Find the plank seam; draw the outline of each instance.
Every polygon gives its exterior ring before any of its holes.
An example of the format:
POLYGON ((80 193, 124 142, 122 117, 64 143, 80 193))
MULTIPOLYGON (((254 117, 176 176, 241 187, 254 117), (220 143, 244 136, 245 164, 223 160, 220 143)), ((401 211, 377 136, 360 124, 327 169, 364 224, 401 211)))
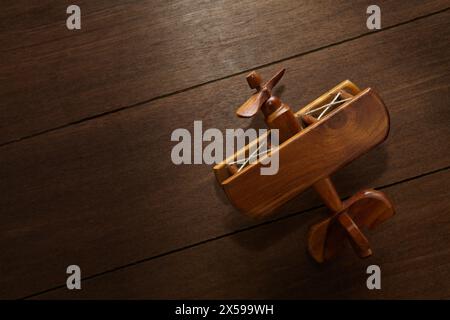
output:
POLYGON ((181 93, 187 92, 191 90, 224 80, 256 70, 301 57, 326 49, 363 38, 364 37, 376 34, 427 18, 447 12, 450 8, 449 6, 447 8, 437 11, 405 21, 377 30, 364 33, 336 42, 300 53, 257 66, 234 73, 218 78, 197 84, 186 88, 177 90, 129 105, 117 108, 109 111, 103 112, 79 119, 59 126, 44 130, 25 136, 8 141, 0 144, 0 148, 4 147, 8 145, 30 139, 48 133, 62 129, 78 124, 116 113, 162 99, 181 93))
MULTIPOLYGON (((292 218, 304 213, 326 207, 323 205, 319 205, 301 211, 276 218, 243 228, 224 234, 175 249, 150 257, 146 258, 120 266, 82 278, 82 281, 90 280, 104 275, 143 263, 147 262, 189 249, 196 247, 237 234, 251 230, 287 219, 292 218)), ((450 165, 445 167, 427 172, 419 175, 407 178, 375 188, 378 190, 382 190, 397 185, 419 179, 445 171, 450 169, 450 165)), ((60 285, 55 287, 19 298, 19 300, 29 299, 53 291, 64 288, 66 285, 60 285)), ((348 198, 347 196, 344 200, 348 198)))

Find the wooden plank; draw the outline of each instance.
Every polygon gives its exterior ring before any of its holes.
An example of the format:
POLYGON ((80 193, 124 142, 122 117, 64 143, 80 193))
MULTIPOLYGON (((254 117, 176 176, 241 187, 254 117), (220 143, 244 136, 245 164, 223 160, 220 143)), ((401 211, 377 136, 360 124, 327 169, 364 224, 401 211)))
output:
MULTIPOLYGON (((250 94, 243 77, 238 76, 143 105, 0 148, 0 180, 2 219, 0 226, 0 297, 21 297, 65 283, 67 265, 74 264, 82 265, 84 277, 215 237, 257 223, 237 213, 229 203, 215 180, 211 165, 176 166, 169 160, 173 144, 170 140, 171 131, 181 127, 192 129, 194 119, 202 119, 204 128, 215 127, 222 129, 248 126, 250 122, 235 118, 234 109, 250 94)), ((450 162, 448 96, 449 73, 446 67, 450 55, 447 47, 449 12, 441 14, 282 63, 288 70, 284 83, 283 99, 287 102, 307 103, 348 76, 362 87, 372 85, 380 92, 391 114, 391 132, 386 142, 339 172, 334 179, 343 197, 363 187, 380 186, 448 166, 450 162)), ((320 203, 314 194, 307 192, 281 210, 284 214, 297 212, 320 203)), ((262 70, 264 77, 272 74, 280 64, 262 70)))
MULTIPOLYGON (((156 97, 265 64, 368 32, 365 12, 370 0, 353 3, 346 1, 317 1, 300 4, 294 1, 202 1, 125 1, 117 2, 102 0, 77 2, 82 11, 82 30, 68 31, 65 24, 66 8, 71 1, 37 1, 21 0, 4 3, 0 15, 1 31, 0 76, 0 99, 2 103, 2 114, 0 118, 0 144, 100 114, 146 101, 156 97)), ((449 7, 446 0, 419 1, 415 0, 406 5, 397 1, 382 2, 384 28, 449 7)))
POLYGON ((450 240, 450 203, 447 190, 450 186, 450 169, 391 187, 384 190, 393 198, 398 214, 374 231, 368 232, 374 248, 374 256, 364 260, 357 258, 349 247, 337 260, 318 266, 307 254, 305 248, 305 236, 309 226, 327 214, 325 209, 315 210, 217 240, 167 256, 112 272, 83 282, 81 291, 60 289, 35 297, 40 299, 71 298, 128 298, 146 299, 151 298, 180 299, 204 298, 243 299, 342 298, 442 298, 450 296, 450 250, 448 244, 450 240), (366 267, 375 264, 381 268, 381 290, 368 290, 366 286, 366 267))

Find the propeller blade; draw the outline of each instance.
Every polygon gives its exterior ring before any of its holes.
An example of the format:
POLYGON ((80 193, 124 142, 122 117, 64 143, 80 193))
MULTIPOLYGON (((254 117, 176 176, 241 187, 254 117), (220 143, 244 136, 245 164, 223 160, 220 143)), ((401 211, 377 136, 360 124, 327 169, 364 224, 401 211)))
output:
POLYGON ((286 69, 282 68, 284 69, 281 70, 276 74, 268 81, 267 82, 264 86, 266 88, 271 91, 276 84, 277 84, 284 74, 286 69))
POLYGON ((264 89, 252 95, 244 104, 240 106, 236 112, 236 114, 240 117, 244 117, 246 118, 251 117, 257 113, 259 109, 270 96, 268 90, 264 89))

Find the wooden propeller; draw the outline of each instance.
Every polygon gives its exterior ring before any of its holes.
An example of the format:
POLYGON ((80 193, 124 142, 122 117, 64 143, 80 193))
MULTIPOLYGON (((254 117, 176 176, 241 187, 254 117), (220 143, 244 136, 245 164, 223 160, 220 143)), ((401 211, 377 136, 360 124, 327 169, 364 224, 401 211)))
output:
MULTIPOLYGON (((364 126, 361 116, 370 114, 357 112, 358 108, 373 109, 371 119, 380 121, 377 130, 381 131, 379 137, 368 138, 367 143, 370 144, 372 140, 382 141, 383 133, 388 131, 389 123, 387 111, 380 98, 370 88, 362 91, 348 81, 332 90, 335 97, 331 102, 324 104, 330 98, 326 94, 313 103, 321 113, 318 117, 314 117, 308 113, 303 113, 296 116, 288 105, 284 103, 278 98, 272 95, 272 90, 284 74, 286 69, 282 69, 262 86, 260 74, 253 72, 246 77, 250 88, 257 90, 235 113, 240 117, 252 117, 261 109, 265 117, 265 121, 270 129, 278 129, 281 144, 294 136, 300 141, 300 135, 309 140, 306 134, 301 134, 302 128, 299 118, 306 127, 312 126, 310 130, 304 130, 312 137, 317 130, 333 131, 337 123, 339 127, 347 122, 345 116, 336 116, 331 122, 326 116, 321 120, 322 116, 334 105, 339 97, 344 101, 350 101, 353 108, 344 108, 349 111, 348 125, 353 124, 351 132, 358 132, 360 126, 364 126), (351 113, 358 114, 357 118, 352 118, 351 113), (324 126, 325 122, 330 123, 330 127, 324 126)), ((341 200, 330 178, 322 175, 320 179, 313 179, 309 185, 314 188, 331 212, 330 217, 312 226, 308 238, 308 250, 313 258, 318 262, 324 262, 336 256, 345 238, 347 238, 359 257, 364 258, 372 254, 370 243, 362 231, 362 227, 373 228, 393 215, 394 211, 392 204, 384 193, 370 189, 361 191, 345 201, 341 200)), ((233 181, 220 179, 228 191, 227 195, 234 201, 241 199, 241 192, 233 193, 231 185, 235 185, 239 190, 239 181, 238 177, 233 181)), ((298 154, 290 155, 284 160, 293 163, 297 161, 298 154)), ((257 180, 270 179, 257 177, 247 171, 246 177, 252 176, 255 184, 257 180)), ((336 139, 325 135, 317 138, 314 143, 320 143, 321 139, 336 139)), ((220 164, 217 168, 217 176, 227 176, 219 172, 224 167, 220 164)), ((261 210, 259 205, 257 208, 248 207, 247 211, 256 212, 261 210)), ((239 175, 238 170, 230 170, 228 164, 228 172, 232 175, 239 175)), ((263 201, 269 201, 267 197, 261 197, 256 193, 253 198, 259 198, 263 201)), ((239 202, 239 207, 248 206, 246 199, 239 202)), ((361 137, 350 135, 347 131, 348 139, 358 139, 361 137)), ((273 203, 278 203, 278 198, 274 196, 273 203)), ((308 174, 307 169, 303 168, 304 174, 308 174)), ((285 189, 283 185, 278 185, 280 189, 285 189)), ((291 179, 287 176, 278 179, 291 179)), ((295 143, 291 139, 289 145, 295 143)), ((304 180, 298 183, 306 183, 304 180)), ((325 141, 324 146, 329 144, 325 141)), ((339 146, 333 147, 337 150, 339 146)))
POLYGON ((250 87, 258 91, 250 97, 246 102, 237 109, 236 114, 240 117, 248 118, 254 116, 258 111, 264 104, 272 95, 272 90, 276 84, 280 81, 285 72, 285 69, 283 69, 278 72, 268 81, 262 86, 261 85, 262 80, 260 75, 254 71, 249 74, 246 79, 250 87))

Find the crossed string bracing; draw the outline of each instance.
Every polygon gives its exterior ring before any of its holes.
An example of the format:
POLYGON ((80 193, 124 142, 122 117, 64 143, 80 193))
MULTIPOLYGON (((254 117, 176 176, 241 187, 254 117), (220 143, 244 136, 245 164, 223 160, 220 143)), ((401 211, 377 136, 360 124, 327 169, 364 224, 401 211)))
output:
MULTIPOLYGON (((345 102, 351 100, 351 98, 341 99, 343 100, 336 100, 340 97, 341 93, 339 91, 332 100, 331 102, 317 108, 310 110, 305 113, 307 115, 314 113, 320 110, 323 110, 316 119, 319 120, 329 111, 331 107, 345 102)), ((270 147, 269 149, 259 153, 257 152, 266 144, 264 140, 255 151, 247 158, 234 161, 227 163, 230 164, 239 164, 240 166, 237 172, 240 172, 250 161, 254 160, 260 156, 268 154, 272 150, 270 147)))

